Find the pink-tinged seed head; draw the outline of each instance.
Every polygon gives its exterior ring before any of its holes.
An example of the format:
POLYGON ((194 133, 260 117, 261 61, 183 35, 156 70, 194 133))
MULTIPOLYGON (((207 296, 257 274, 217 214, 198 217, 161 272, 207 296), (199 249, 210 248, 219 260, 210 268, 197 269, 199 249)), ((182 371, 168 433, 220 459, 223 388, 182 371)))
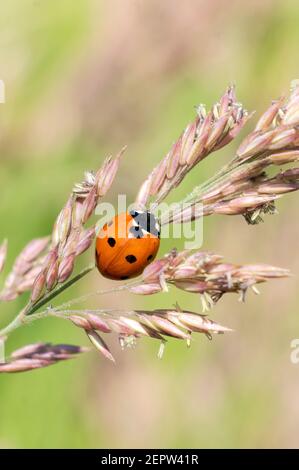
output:
POLYGON ((258 190, 259 194, 283 194, 298 190, 299 188, 299 182, 297 183, 291 183, 275 182, 268 182, 270 183, 266 183, 259 185, 258 190))
POLYGON ((72 213, 74 202, 73 195, 68 200, 65 206, 60 213, 56 221, 55 228, 53 232, 53 241, 55 245, 58 243, 64 243, 66 240, 70 232, 72 221, 72 213))
POLYGON ((107 321, 108 324, 112 331, 122 335, 128 336, 132 335, 136 335, 136 331, 132 328, 122 322, 120 318, 111 318, 107 319, 107 321))
POLYGON ((278 165, 290 163, 295 162, 299 160, 299 151, 297 150, 291 150, 293 151, 288 151, 277 153, 272 154, 267 157, 267 161, 268 161, 273 164, 278 165))
POLYGON ((0 365, 0 372, 12 373, 29 371, 32 370, 48 366, 54 363, 53 361, 36 359, 32 358, 27 358, 23 359, 20 359, 12 362, 1 364, 0 365))
POLYGON ((126 150, 126 146, 121 149, 121 150, 114 159, 108 160, 107 160, 106 164, 103 169, 103 171, 99 178, 97 180, 97 194, 101 197, 105 195, 109 189, 113 182, 119 167, 121 157, 125 151, 126 150))
POLYGON ((244 212, 244 208, 242 207, 233 207, 229 204, 231 203, 220 203, 216 205, 211 209, 210 213, 229 215, 234 215, 241 214, 244 212))
POLYGON ((150 197, 150 195, 152 184, 153 177, 151 173, 149 176, 144 182, 139 191, 135 201, 136 205, 138 206, 140 205, 141 207, 146 206, 147 203, 150 197))
POLYGON ((195 141, 190 151, 186 157, 185 156, 186 163, 188 166, 192 168, 192 166, 202 159, 205 155, 205 147, 207 140, 209 136, 209 129, 206 129, 206 130, 196 137, 195 141))
POLYGON ((109 349, 107 345, 97 332, 93 330, 89 330, 91 331, 86 331, 86 333, 91 342, 94 346, 105 358, 111 360, 109 361, 115 362, 115 360, 109 349))
POLYGON ((100 331, 104 333, 109 333, 112 331, 107 322, 102 318, 95 314, 88 313, 86 316, 87 319, 91 325, 93 329, 100 331))
POLYGON ((27 345, 16 350, 12 352, 11 357, 11 358, 16 359, 20 358, 25 357, 31 356, 38 351, 43 347, 44 347, 44 343, 43 343, 39 342, 41 343, 36 343, 27 345))
POLYGON ((228 90, 227 91, 221 98, 219 102, 219 113, 220 115, 224 115, 228 111, 232 101, 232 96, 231 98, 230 94, 228 90))
POLYGON ((288 147, 293 141, 296 134, 296 130, 294 129, 283 129, 278 131, 271 141, 270 145, 267 147, 271 150, 276 150, 281 148, 288 147))
POLYGON ((87 331, 88 330, 92 330, 92 327, 91 322, 88 321, 88 319, 79 315, 71 315, 68 317, 71 322, 78 327, 83 329, 87 331))
POLYGON ((270 143, 272 139, 275 134, 275 130, 271 130, 264 133, 254 132, 247 137, 240 146, 237 151, 237 155, 241 161, 248 158, 252 155, 257 154, 263 151, 270 143))
POLYGON ((153 178, 152 177, 152 182, 151 186, 150 193, 152 196, 156 195, 161 188, 165 180, 166 176, 166 170, 168 162, 167 159, 167 155, 161 162, 153 171, 151 174, 153 178))
POLYGON ((224 137, 224 131, 226 127, 229 117, 229 115, 224 115, 226 116, 222 116, 219 120, 217 120, 213 126, 208 138, 205 144, 205 149, 209 152, 212 148, 217 142, 221 137, 224 137))
POLYGON ((284 115, 282 119, 282 123, 285 125, 290 125, 294 126, 299 124, 299 96, 297 95, 292 95, 289 102, 286 106, 286 110, 284 115))
POLYGON ((188 278, 193 277, 195 276, 198 270, 196 266, 185 264, 186 265, 182 265, 175 269, 173 277, 175 279, 184 279, 188 278))
POLYGON ((161 316, 154 315, 150 318, 158 328, 161 333, 173 337, 180 339, 187 339, 191 336, 189 334, 183 331, 178 327, 166 318, 162 318, 161 316))
POLYGON ((129 289, 131 293, 137 294, 140 295, 151 295, 156 293, 161 292, 161 285, 158 283, 148 283, 146 284, 141 284, 137 286, 134 286, 129 289))
POLYGON ((80 228, 82 224, 83 209, 84 199, 81 197, 77 196, 73 207, 72 218, 72 228, 80 228))
POLYGON ((41 238, 35 239, 28 243, 28 244, 22 251, 19 256, 23 258, 25 261, 30 262, 34 260, 44 251, 47 246, 49 242, 49 237, 45 237, 41 238))
POLYGON ((83 231, 80 236, 75 251, 76 256, 78 256, 85 252, 91 245, 93 242, 95 235, 95 227, 90 227, 92 228, 83 231))
POLYGON ((182 137, 182 142, 180 159, 179 164, 181 165, 185 165, 192 149, 195 139, 197 128, 198 120, 196 119, 193 123, 189 124, 185 130, 182 137))
POLYGON ((266 131, 271 125, 283 103, 284 99, 283 97, 278 100, 272 103, 272 104, 260 118, 255 128, 255 131, 266 131))
POLYGON ((60 251, 60 256, 62 257, 66 257, 72 254, 75 254, 79 239, 80 233, 80 232, 79 228, 72 228, 72 229, 63 247, 60 251))
POLYGON ((82 224, 85 224, 89 218, 90 218, 94 211, 96 207, 98 199, 97 190, 94 186, 84 201, 82 211, 82 224))
POLYGON ((39 343, 35 344, 29 345, 15 351, 11 356, 10 361, 2 364, 0 364, 0 372, 18 372, 27 371, 51 365, 57 363, 58 361, 70 359, 74 357, 78 354, 86 351, 86 348, 82 348, 77 346, 61 344, 59 345, 54 345, 46 343, 39 343))
POLYGON ((167 260, 163 259, 159 259, 153 262, 145 268, 142 274, 142 278, 145 282, 149 282, 151 283, 159 280, 159 277, 164 268, 167 263, 167 260))
POLYGON ((249 196, 244 196, 236 198, 229 202, 229 206, 230 208, 239 210, 240 209, 254 208, 260 205, 262 205, 273 200, 277 198, 279 196, 272 196, 252 195, 247 195, 249 196))
POLYGON ((284 180, 284 179, 291 180, 297 180, 299 177, 299 168, 292 168, 280 173, 277 177, 277 179, 284 180))
POLYGON ((141 324, 136 320, 132 318, 128 318, 123 316, 120 316, 119 319, 123 325, 130 327, 129 328, 136 334, 138 334, 146 336, 150 336, 148 331, 145 326, 141 324))
POLYGON ((24 292, 32 290, 33 285, 35 278, 30 278, 25 277, 22 281, 18 282, 17 286, 16 287, 16 291, 18 295, 22 294, 24 292))
POLYGON ((203 293, 207 291, 208 289, 208 285, 206 282, 197 280, 198 279, 192 279, 188 280, 174 280, 174 283, 176 287, 183 290, 187 292, 199 293, 203 293))
POLYGON ((180 137, 178 141, 175 143, 170 151, 168 158, 168 162, 167 166, 166 175, 169 180, 173 179, 177 172, 179 166, 181 150, 182 142, 182 137, 180 137))
POLYGON ((279 268, 274 266, 263 264, 256 264, 254 265, 249 265, 241 266, 238 268, 239 274, 240 272, 243 276, 245 273, 255 276, 257 275, 266 278, 275 278, 286 277, 290 276, 290 271, 287 269, 279 268))
POLYGON ((75 255, 70 255, 65 258, 62 259, 59 265, 58 272, 58 282, 62 283, 66 281, 70 276, 73 272, 75 259, 75 255))
POLYGON ((193 331, 200 331, 210 333, 222 333, 232 331, 231 329, 220 325, 205 317, 199 315, 188 313, 180 313, 179 316, 180 321, 189 328, 193 331))
POLYGON ((39 275, 36 278, 33 284, 31 296, 31 302, 34 303, 41 298, 46 282, 46 275, 44 271, 41 271, 39 275))

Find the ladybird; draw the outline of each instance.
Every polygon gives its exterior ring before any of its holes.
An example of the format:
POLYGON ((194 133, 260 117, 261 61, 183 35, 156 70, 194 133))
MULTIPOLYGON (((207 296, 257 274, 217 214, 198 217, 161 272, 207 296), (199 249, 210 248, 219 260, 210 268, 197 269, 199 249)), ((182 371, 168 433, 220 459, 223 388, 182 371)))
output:
POLYGON ((97 236, 96 243, 96 264, 98 269, 102 275, 110 279, 117 280, 124 280, 140 275, 148 264, 153 261, 158 251, 160 243, 160 226, 158 221, 154 215, 148 211, 143 211, 131 210, 133 211, 118 214, 115 218, 103 226, 97 236))

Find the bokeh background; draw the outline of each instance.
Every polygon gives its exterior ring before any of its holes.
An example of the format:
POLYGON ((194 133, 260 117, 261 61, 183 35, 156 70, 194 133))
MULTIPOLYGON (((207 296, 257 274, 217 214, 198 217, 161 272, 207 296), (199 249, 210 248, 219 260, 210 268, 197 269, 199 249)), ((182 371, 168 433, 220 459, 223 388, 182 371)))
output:
MULTIPOLYGON (((12 0, 1 4, 0 27, 0 77, 6 84, 6 103, 0 105, 0 239, 9 238, 9 255, 7 269, 21 248, 33 237, 47 235, 74 182, 80 181, 84 170, 98 168, 106 155, 117 151, 126 143, 129 147, 108 199, 114 203, 117 193, 126 193, 132 202, 137 187, 194 115, 194 105, 202 102, 211 105, 231 82, 236 82, 238 96, 248 109, 261 112, 272 99, 287 91, 291 80, 299 77, 299 6, 297 0, 191 0, 184 2, 177 0, 12 0)), ((263 262, 290 268, 295 276, 261 286, 261 296, 249 295, 245 304, 239 303, 236 295, 225 296, 211 312, 212 317, 237 331, 209 341, 198 335, 189 350, 183 342, 169 341, 162 361, 157 360, 158 343, 144 339, 135 350, 121 352, 116 341, 110 340, 118 364, 108 363, 95 352, 75 360, 30 373, 0 376, 0 447, 99 447, 175 447, 299 447, 299 367, 290 363, 291 341, 299 336, 298 308, 299 270, 298 241, 299 237, 298 196, 295 192, 278 203, 279 215, 266 218, 265 223, 251 227, 238 217, 213 216, 204 221, 204 247, 224 255, 227 260, 240 263, 263 262)), ((34 341, 69 342, 75 344, 88 344, 82 332, 66 322, 49 319, 19 330, 9 340, 8 351, 34 341)), ((147 298, 121 294, 89 300, 89 307, 121 306, 154 308, 170 306, 177 301, 186 308, 201 311, 199 297, 172 291, 147 298)), ((215 171, 232 155, 236 142, 198 166, 174 195, 177 199, 215 171)), ((94 272, 64 298, 112 285, 94 272)), ((22 306, 24 298, 2 306, 0 324, 5 324, 22 306)), ((172 247, 174 242, 167 240, 162 243, 161 254, 172 247)), ((93 257, 85 255, 84 264, 93 257)))

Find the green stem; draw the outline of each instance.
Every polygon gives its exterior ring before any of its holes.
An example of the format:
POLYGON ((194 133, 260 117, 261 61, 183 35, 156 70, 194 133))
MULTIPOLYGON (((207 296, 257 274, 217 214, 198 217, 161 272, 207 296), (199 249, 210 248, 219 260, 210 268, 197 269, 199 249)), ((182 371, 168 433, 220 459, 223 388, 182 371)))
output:
MULTIPOLYGON (((218 172, 205 182, 198 186, 182 200, 177 204, 182 208, 186 207, 186 204, 192 205, 194 203, 199 203, 202 201, 202 197, 219 185, 225 182, 231 178, 235 171, 238 171, 240 167, 245 165, 249 166, 254 163, 259 161, 263 155, 262 153, 259 157, 255 157, 242 161, 240 161, 233 159, 227 164, 218 172)), ((169 211, 166 211, 160 215, 160 219, 162 220, 161 224, 170 223, 167 218, 169 211), (165 221, 165 216, 167 222, 163 222, 163 217, 165 221)), ((261 172, 263 169, 266 165, 263 167, 261 167, 261 172)))
POLYGON ((105 290, 100 290, 86 294, 77 298, 72 299, 58 306, 53 308, 54 310, 58 311, 66 308, 71 306, 72 305, 83 302, 94 296, 109 294, 122 291, 130 288, 137 285, 141 282, 139 281, 134 281, 130 283, 129 283, 109 289, 105 290))
MULTIPOLYGON (((0 338, 6 336, 21 326, 29 323, 32 321, 30 316, 43 306, 47 304, 51 300, 55 298, 65 290, 78 281, 90 272, 94 267, 94 265, 90 265, 84 269, 79 273, 75 276, 44 296, 43 298, 34 304, 29 303, 9 324, 0 331, 0 338)), ((47 311, 35 315, 34 319, 43 318, 49 315, 50 309, 48 313, 47 311)))
POLYGON ((77 282, 91 271, 94 269, 94 264, 89 266, 88 266, 75 276, 61 285, 51 292, 47 294, 40 300, 31 306, 30 307, 26 313, 26 315, 30 315, 34 313, 49 302, 50 301, 55 298, 72 285, 77 282))
POLYGON ((22 326, 23 322, 25 309, 19 313, 11 323, 1 330, 0 331, 0 338, 3 338, 19 327, 22 326))
MULTIPOLYGON (((56 307, 49 307, 43 311, 37 312, 38 309, 47 304, 47 303, 73 284, 78 281, 92 270, 94 266, 93 265, 86 268, 78 274, 52 292, 45 296, 38 302, 33 305, 28 304, 17 316, 12 322, 0 331, 0 338, 3 338, 21 326, 27 325, 37 320, 49 317, 49 316, 67 319, 70 314, 80 312, 73 310, 65 310, 65 308, 77 303, 84 301, 93 296, 98 295, 102 295, 121 291, 129 288, 137 283, 137 281, 105 290, 101 290, 87 294, 64 303, 56 307)), ((107 309, 97 311, 102 313, 108 311, 107 309)), ((83 310, 80 314, 84 315, 83 310)))
MULTIPOLYGON (((44 319, 50 317, 55 317, 67 320, 70 316, 74 314, 78 314, 84 317, 91 313, 101 315, 110 314, 110 315, 119 313, 121 309, 113 309, 77 310, 70 309, 68 310, 62 310, 57 307, 55 308, 49 308, 46 310, 30 315, 30 316, 24 315, 25 309, 6 327, 0 331, 0 338, 4 338, 4 337, 20 327, 26 325, 30 324, 38 320, 44 319)), ((106 293, 109 291, 102 291, 102 293, 106 293)), ((120 290, 119 288, 116 290, 120 290)))

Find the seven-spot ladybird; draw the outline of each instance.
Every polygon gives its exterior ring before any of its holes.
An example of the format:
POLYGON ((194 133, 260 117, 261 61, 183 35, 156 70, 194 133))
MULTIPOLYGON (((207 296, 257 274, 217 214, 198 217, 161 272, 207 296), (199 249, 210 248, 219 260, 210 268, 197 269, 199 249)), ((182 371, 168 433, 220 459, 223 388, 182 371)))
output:
POLYGON ((148 211, 139 211, 133 210, 129 212, 119 214, 112 220, 103 226, 96 239, 96 262, 98 269, 105 277, 116 280, 123 280, 137 276, 142 273, 144 269, 155 257, 158 251, 160 243, 160 226, 154 215, 148 211))

